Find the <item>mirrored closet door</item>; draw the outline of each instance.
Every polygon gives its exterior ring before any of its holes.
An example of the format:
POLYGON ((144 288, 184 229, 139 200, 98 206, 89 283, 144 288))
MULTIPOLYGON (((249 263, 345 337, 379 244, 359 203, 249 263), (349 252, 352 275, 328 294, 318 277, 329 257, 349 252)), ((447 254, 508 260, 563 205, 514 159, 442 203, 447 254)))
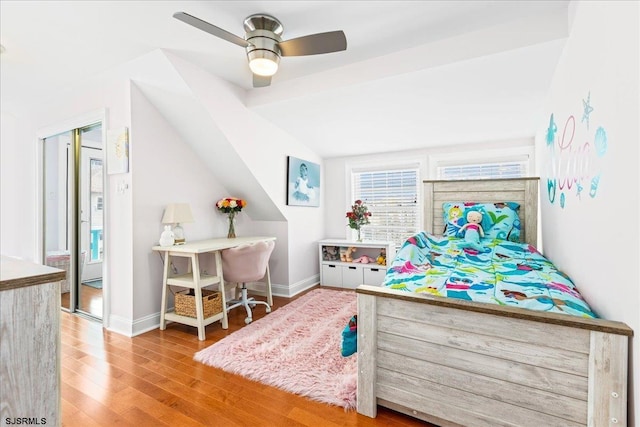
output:
POLYGON ((73 312, 79 312, 98 319, 102 319, 103 309, 102 287, 103 269, 104 202, 103 185, 104 179, 102 129, 101 123, 91 125, 48 137, 43 140, 43 185, 44 205, 43 244, 44 251, 43 258, 45 263, 67 271, 67 279, 61 283, 61 299, 63 309, 73 312))

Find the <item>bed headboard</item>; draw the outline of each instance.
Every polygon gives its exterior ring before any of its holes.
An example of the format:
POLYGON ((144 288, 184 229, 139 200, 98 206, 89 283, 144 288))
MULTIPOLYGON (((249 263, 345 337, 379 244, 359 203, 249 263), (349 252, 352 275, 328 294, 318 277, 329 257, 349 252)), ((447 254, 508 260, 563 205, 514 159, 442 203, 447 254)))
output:
POLYGON ((537 247, 537 226, 539 178, 535 177, 528 178, 503 179, 481 180, 431 180, 423 181, 424 187, 424 230, 431 234, 442 235, 444 228, 442 205, 446 202, 480 202, 487 203, 513 201, 520 204, 519 215, 521 223, 521 241, 537 247))

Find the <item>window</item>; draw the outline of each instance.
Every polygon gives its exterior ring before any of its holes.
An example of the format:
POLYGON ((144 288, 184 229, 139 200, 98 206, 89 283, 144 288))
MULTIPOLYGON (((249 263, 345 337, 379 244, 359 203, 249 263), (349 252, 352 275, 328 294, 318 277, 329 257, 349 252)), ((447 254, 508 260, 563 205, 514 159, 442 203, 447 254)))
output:
POLYGON ((399 248, 405 239, 422 229, 420 222, 421 202, 419 198, 419 170, 417 165, 412 167, 383 170, 352 170, 352 194, 353 200, 360 199, 366 204, 372 214, 370 218, 370 224, 362 228, 362 238, 369 240, 393 241, 399 248))
POLYGON ((534 146, 524 146, 495 150, 489 150, 459 153, 438 154, 429 156, 429 167, 431 179, 453 180, 515 178, 528 176, 533 169, 534 146))
POLYGON ((496 162, 477 164, 456 165, 442 166, 437 166, 437 179, 450 180, 479 179, 514 178, 527 176, 527 168, 528 160, 526 161, 496 162))

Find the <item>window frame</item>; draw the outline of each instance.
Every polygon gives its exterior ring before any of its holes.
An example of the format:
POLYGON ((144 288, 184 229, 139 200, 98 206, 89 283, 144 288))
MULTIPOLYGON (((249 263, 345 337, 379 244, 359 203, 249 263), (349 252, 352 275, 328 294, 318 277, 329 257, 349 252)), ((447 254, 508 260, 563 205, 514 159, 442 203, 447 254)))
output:
MULTIPOLYGON (((355 174, 371 172, 380 172, 406 170, 416 170, 416 191, 417 195, 416 206, 416 231, 423 230, 424 212, 423 180, 424 172, 424 161, 413 159, 401 159, 388 161, 348 163, 346 165, 346 183, 347 189, 346 194, 347 198, 345 202, 345 212, 349 211, 353 203, 356 199, 355 192, 355 174)), ((356 240, 356 231, 347 227, 346 236, 347 240, 356 240)), ((399 244, 395 242, 396 246, 399 244)))
POLYGON ((499 163, 520 162, 526 162, 526 169, 524 177, 532 177, 535 170, 535 146, 523 146, 504 149, 497 149, 477 151, 471 151, 429 155, 429 176, 431 180, 438 180, 438 168, 447 167, 454 167, 472 165, 486 165, 499 163))

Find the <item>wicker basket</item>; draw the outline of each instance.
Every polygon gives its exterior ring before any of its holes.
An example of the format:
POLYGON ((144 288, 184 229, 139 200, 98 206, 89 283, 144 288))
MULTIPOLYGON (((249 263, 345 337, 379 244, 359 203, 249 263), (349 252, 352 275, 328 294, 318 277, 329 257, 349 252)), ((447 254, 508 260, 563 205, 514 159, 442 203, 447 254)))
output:
MULTIPOLYGON (((196 311, 194 290, 192 289, 182 291, 175 292, 175 314, 189 317, 196 318, 196 311)), ((222 300, 220 292, 202 289, 203 310, 204 318, 207 318, 222 312, 222 300)))

